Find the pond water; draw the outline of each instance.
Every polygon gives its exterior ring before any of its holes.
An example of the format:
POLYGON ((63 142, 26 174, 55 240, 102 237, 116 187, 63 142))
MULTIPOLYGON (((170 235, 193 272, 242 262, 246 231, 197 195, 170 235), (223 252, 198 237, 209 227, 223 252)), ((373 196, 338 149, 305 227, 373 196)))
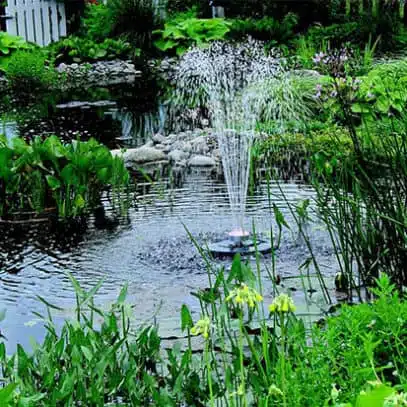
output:
MULTIPOLYGON (((107 307, 114 300, 125 283, 129 282, 128 301, 135 305, 135 318, 138 322, 158 320, 163 336, 179 334, 179 311, 183 303, 188 304, 196 317, 199 313, 199 304, 191 292, 206 288, 208 280, 205 264, 188 235, 187 230, 195 237, 200 245, 223 238, 233 227, 226 186, 204 171, 187 172, 181 184, 174 185, 165 177, 154 183, 138 182, 130 208, 126 215, 120 215, 104 200, 107 221, 101 222, 98 214, 91 215, 84 223, 69 230, 41 224, 11 227, 2 225, 0 232, 0 309, 7 308, 7 318, 0 324, 1 331, 7 338, 10 349, 18 342, 28 346, 30 335, 40 340, 45 332, 41 322, 31 311, 44 312, 44 306, 37 299, 37 295, 67 310, 56 314, 56 321, 62 322, 65 317, 72 316, 75 299, 73 290, 66 272, 71 272, 84 288, 90 288, 103 278, 104 283, 97 296, 97 303, 107 307)), ((70 104, 58 107, 47 117, 25 119, 20 123, 7 120, 7 136, 38 134, 40 128, 67 138, 78 133, 84 136, 93 134, 110 145, 123 144, 123 137, 135 144, 143 143, 159 128, 162 117, 159 109, 132 109, 109 102, 89 105, 70 104)), ((287 181, 279 186, 271 184, 271 199, 286 217, 293 230, 284 232, 281 248, 277 252, 276 270, 283 278, 286 288, 291 288, 302 312, 320 314, 324 306, 320 292, 313 293, 311 302, 302 293, 300 279, 290 278, 299 276, 299 267, 309 256, 306 246, 298 238, 286 202, 296 203, 314 196, 312 188, 306 185, 287 181)), ((257 233, 269 236, 271 226, 276 230, 266 184, 260 183, 248 199, 247 208, 247 227, 255 226, 257 233)), ((310 234, 316 255, 331 287, 337 270, 336 263, 325 232, 316 226, 310 225, 310 234)), ((272 262, 270 256, 262 259, 262 272, 266 278, 272 262)), ((231 260, 213 261, 228 266, 231 260)), ((319 289, 314 278, 312 288, 319 289)))

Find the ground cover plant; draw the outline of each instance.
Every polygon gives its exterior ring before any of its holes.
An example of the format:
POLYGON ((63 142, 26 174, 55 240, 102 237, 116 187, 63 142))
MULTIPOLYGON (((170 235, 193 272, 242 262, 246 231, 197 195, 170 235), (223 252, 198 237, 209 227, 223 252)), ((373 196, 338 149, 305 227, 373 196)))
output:
POLYGON ((0 213, 3 218, 13 218, 21 212, 32 212, 40 214, 48 208, 55 208, 57 215, 64 218, 80 215, 99 204, 100 195, 103 189, 110 184, 117 191, 129 181, 129 176, 122 160, 118 157, 113 157, 108 149, 93 139, 86 142, 74 141, 65 145, 55 136, 51 136, 43 140, 38 137, 29 142, 17 137, 10 142, 4 136, 0 140, 0 213))

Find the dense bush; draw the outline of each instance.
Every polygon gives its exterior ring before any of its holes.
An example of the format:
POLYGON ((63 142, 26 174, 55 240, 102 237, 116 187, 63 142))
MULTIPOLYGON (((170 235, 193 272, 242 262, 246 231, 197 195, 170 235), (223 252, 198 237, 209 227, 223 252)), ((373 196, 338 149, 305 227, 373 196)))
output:
POLYGON ((298 17, 294 14, 288 14, 280 21, 279 21, 272 17, 265 17, 258 19, 239 19, 231 20, 231 26, 229 35, 230 37, 240 39, 245 36, 250 36, 258 40, 264 41, 272 45, 285 44, 294 37, 294 30, 298 23, 298 17))
POLYGON ((68 37, 57 42, 51 45, 49 49, 54 56, 56 65, 61 62, 70 63, 74 62, 78 63, 87 62, 93 62, 99 60, 124 59, 129 58, 130 55, 135 53, 130 44, 122 40, 116 40, 108 38, 102 42, 98 43, 86 38, 74 37, 68 37))
POLYGON ((108 0, 106 4, 95 4, 89 5, 84 24, 85 32, 93 39, 100 42, 107 38, 115 38, 120 37, 131 43, 135 47, 142 49, 144 51, 150 51, 152 48, 152 43, 153 39, 152 32, 161 27, 161 19, 159 11, 155 7, 152 0, 108 0))
POLYGON ((57 78, 57 75, 52 66, 49 66, 49 62, 46 53, 41 50, 24 50, 13 53, 7 60, 4 67, 6 75, 9 80, 11 88, 16 92, 27 95, 32 95, 39 90, 46 90, 50 88, 54 85, 57 78))
POLYGON ((19 211, 32 211, 40 213, 45 209, 51 207, 57 207, 58 216, 65 217, 74 216, 84 213, 99 201, 101 191, 107 184, 117 188, 127 183, 129 176, 121 159, 117 157, 113 157, 108 149, 93 139, 86 142, 75 141, 65 146, 56 136, 51 136, 43 141, 39 137, 34 139, 29 144, 19 137, 9 142, 3 137, 0 141, 0 215, 4 217, 10 216, 19 211))
POLYGON ((6 32, 0 32, 0 62, 2 57, 9 55, 16 50, 21 49, 28 49, 34 47, 30 44, 29 44, 21 37, 11 35, 6 32))
POLYGON ((166 22, 163 30, 156 30, 154 33, 160 37, 155 41, 156 47, 163 51, 170 51, 174 52, 178 55, 182 55, 186 51, 192 46, 196 45, 200 46, 216 40, 223 40, 230 29, 231 24, 227 20, 215 18, 211 19, 197 19, 195 10, 191 10, 185 13, 180 13, 171 18, 166 22))

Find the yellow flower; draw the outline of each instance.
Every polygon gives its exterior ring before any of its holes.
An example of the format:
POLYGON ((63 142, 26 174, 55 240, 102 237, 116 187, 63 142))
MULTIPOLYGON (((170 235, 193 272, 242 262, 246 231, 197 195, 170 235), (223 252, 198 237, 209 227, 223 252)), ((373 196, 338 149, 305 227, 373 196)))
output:
POLYGON ((210 321, 209 317, 205 317, 199 320, 198 320, 196 324, 191 329, 191 334, 194 335, 198 335, 202 334, 202 336, 206 339, 210 338, 209 337, 211 321, 210 321))
POLYGON ((290 297, 286 294, 281 294, 275 298, 272 303, 269 307, 269 311, 272 313, 279 312, 277 313, 282 313, 295 312, 296 308, 293 301, 291 297, 290 297))
POLYGON ((250 308, 254 308, 258 302, 262 302, 263 298, 254 288, 249 287, 245 284, 240 284, 242 285, 232 290, 226 298, 226 302, 231 302, 237 305, 242 305, 247 304, 250 308))
POLYGON ((268 393, 270 396, 283 396, 283 393, 280 388, 279 389, 276 385, 272 384, 269 388, 268 393))

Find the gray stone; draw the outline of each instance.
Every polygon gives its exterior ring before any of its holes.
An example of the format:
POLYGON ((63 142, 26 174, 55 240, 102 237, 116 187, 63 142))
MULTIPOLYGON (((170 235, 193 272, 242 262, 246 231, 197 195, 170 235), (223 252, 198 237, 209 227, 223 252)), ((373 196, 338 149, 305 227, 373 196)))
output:
POLYGON ((207 167, 216 166, 216 162, 213 158, 201 155, 195 155, 188 161, 188 165, 192 167, 207 167))
POLYGON ((177 163, 185 159, 188 155, 184 152, 180 150, 172 150, 168 155, 168 157, 171 162, 175 162, 177 163))
POLYGON ((158 133, 159 134, 155 134, 152 138, 153 142, 159 144, 166 144, 167 138, 162 135, 158 133))
POLYGON ((125 150, 112 150, 112 154, 116 156, 120 156, 124 159, 126 166, 130 166, 130 167, 134 164, 140 164, 156 162, 168 162, 166 156, 163 152, 152 147, 142 146, 143 147, 129 149, 125 150))

